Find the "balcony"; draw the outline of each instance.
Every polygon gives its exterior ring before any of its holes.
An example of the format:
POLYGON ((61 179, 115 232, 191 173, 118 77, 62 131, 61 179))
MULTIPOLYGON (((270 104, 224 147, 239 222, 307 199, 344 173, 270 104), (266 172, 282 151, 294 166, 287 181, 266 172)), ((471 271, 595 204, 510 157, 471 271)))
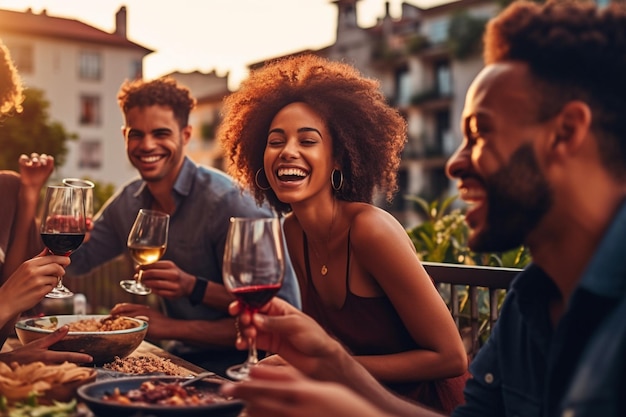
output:
POLYGON ((463 338, 469 356, 473 357, 478 351, 488 336, 499 315, 499 308, 510 285, 514 278, 522 269, 512 268, 462 265, 430 262, 422 262, 426 270, 437 285, 439 290, 447 304, 463 338))

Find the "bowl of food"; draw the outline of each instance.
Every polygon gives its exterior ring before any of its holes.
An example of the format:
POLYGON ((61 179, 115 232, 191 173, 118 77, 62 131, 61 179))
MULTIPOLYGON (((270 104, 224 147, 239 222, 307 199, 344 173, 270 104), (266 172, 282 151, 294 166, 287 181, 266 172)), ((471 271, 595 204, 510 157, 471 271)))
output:
POLYGON ((141 343, 145 337, 148 325, 146 321, 134 318, 122 316, 94 315, 57 315, 26 319, 18 321, 15 326, 17 336, 21 343, 25 344, 43 337, 53 332, 61 326, 69 325, 70 331, 62 340, 52 345, 50 349, 60 351, 68 351, 86 353, 93 357, 94 364, 98 365, 113 361, 116 357, 123 358, 131 354, 141 343))

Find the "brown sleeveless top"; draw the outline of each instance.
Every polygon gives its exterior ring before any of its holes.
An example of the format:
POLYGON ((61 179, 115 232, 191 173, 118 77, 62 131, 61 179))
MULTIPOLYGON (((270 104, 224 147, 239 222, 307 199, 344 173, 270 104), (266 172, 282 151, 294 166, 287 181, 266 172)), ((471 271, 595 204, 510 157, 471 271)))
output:
MULTIPOLYGON (((330 334, 336 338, 354 355, 382 355, 420 349, 404 325, 395 308, 387 296, 371 297, 362 297, 351 293, 349 285, 350 261, 350 231, 348 234, 346 280, 346 297, 343 307, 336 309, 325 305, 313 284, 310 265, 307 236, 303 231, 304 258, 307 276, 306 289, 302 295, 303 311, 312 317, 330 334)), ((463 389, 469 373, 460 377, 431 381, 418 381, 406 383, 390 383, 385 386, 397 393, 449 414, 455 407, 463 402, 463 389)))
POLYGON ((311 273, 307 238, 303 233, 304 257, 307 275, 306 290, 302 301, 304 312, 312 317, 328 332, 339 340, 355 355, 375 355, 396 353, 419 348, 407 330, 391 302, 386 296, 374 297, 363 297, 353 294, 349 287, 350 257, 350 231, 348 237, 348 245, 346 275, 346 297, 343 307, 335 309, 324 304, 313 283, 311 273))

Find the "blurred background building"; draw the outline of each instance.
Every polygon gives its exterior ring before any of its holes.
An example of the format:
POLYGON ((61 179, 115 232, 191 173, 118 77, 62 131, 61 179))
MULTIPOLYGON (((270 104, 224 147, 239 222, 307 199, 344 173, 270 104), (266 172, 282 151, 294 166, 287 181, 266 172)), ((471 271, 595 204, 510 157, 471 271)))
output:
MULTIPOLYGON (((337 11, 336 42, 321 49, 296 51, 295 54, 312 53, 351 63, 366 75, 380 80, 382 89, 391 104, 397 107, 408 121, 409 135, 399 174, 400 190, 391 205, 378 201, 408 227, 419 221, 415 209, 404 195, 417 195, 428 200, 436 199, 451 189, 444 170, 446 160, 460 142, 459 120, 465 94, 470 82, 482 67, 481 37, 486 21, 498 11, 500 4, 494 0, 460 0, 425 9, 404 2, 398 18, 391 17, 387 1, 384 13, 372 27, 360 27, 357 22, 358 0, 334 0, 337 11)), ((127 160, 120 128, 123 123, 116 96, 122 81, 143 76, 142 61, 152 50, 127 38, 127 9, 122 6, 115 16, 115 31, 109 33, 76 20, 48 15, 45 10, 38 14, 29 9, 23 12, 0 10, 0 36, 10 50, 26 86, 42 89, 50 105, 50 116, 79 138, 70 142, 66 164, 58 169, 58 176, 86 177, 118 186, 137 175, 127 160)), ((196 71, 191 73, 175 72, 168 74, 188 86, 199 103, 191 118, 194 134, 187 150, 188 155, 198 163, 222 168, 222 160, 215 139, 222 99, 228 92, 228 74, 219 77, 215 72, 204 73, 196 71)), ((267 57, 265 61, 249 65, 253 69, 277 57, 267 57)))

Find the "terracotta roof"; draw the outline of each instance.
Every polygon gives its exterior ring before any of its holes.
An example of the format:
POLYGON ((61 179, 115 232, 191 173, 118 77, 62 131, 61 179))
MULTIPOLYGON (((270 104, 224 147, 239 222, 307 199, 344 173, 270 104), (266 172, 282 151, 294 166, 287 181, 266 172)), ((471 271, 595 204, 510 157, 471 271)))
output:
POLYGON ((47 15, 45 11, 39 14, 33 13, 30 9, 24 12, 22 12, 0 9, 0 34, 5 33, 12 33, 63 39, 95 43, 126 48, 139 49, 148 54, 155 51, 128 40, 125 36, 106 32, 74 19, 55 17, 47 15))

